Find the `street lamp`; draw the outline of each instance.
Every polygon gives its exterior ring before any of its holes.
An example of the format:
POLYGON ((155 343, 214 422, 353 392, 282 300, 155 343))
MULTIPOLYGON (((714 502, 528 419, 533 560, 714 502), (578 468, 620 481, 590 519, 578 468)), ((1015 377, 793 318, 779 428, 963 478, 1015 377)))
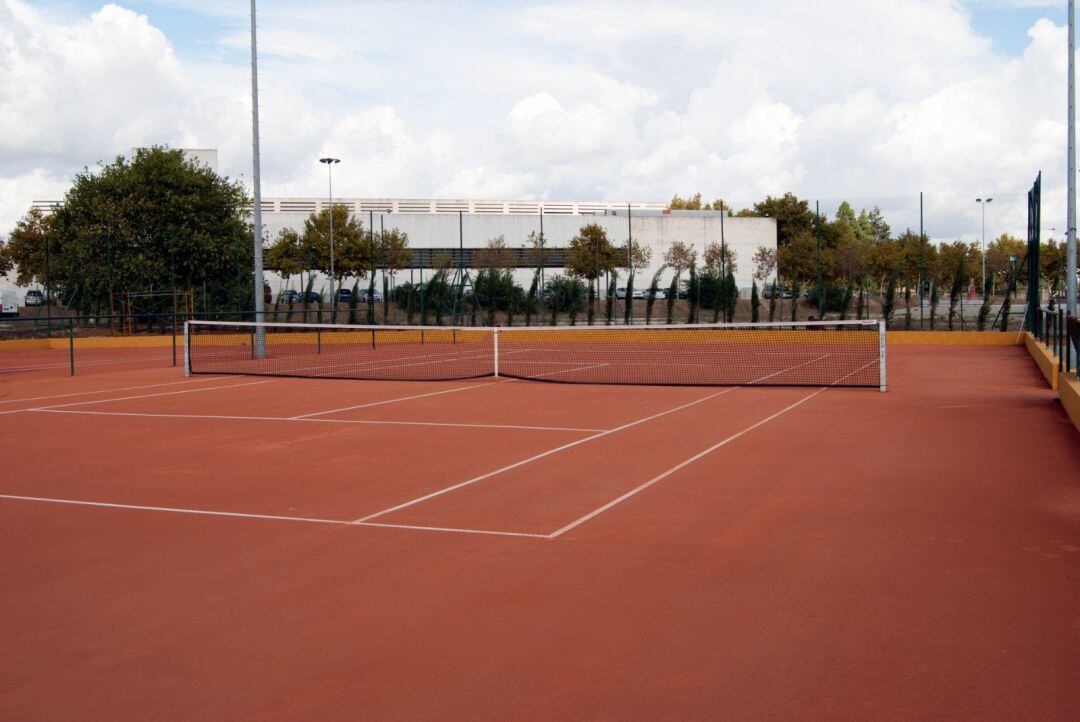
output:
POLYGON ((982 230, 981 234, 982 252, 982 290, 984 301, 987 292, 986 279, 986 255, 985 232, 985 214, 986 206, 993 201, 993 198, 977 198, 975 202, 980 203, 982 219, 982 230))
POLYGON ((333 224, 333 206, 332 183, 332 166, 340 162, 340 159, 328 157, 319 158, 319 162, 327 165, 328 171, 329 211, 329 239, 330 261, 331 291, 332 291, 331 308, 331 323, 336 322, 336 309, 337 295, 334 259, 333 224))

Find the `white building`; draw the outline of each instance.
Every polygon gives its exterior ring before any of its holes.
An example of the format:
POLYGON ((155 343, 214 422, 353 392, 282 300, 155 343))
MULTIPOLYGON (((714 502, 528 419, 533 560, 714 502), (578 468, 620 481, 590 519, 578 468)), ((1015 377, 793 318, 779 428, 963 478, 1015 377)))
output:
MULTIPOLYGON (((652 248, 652 267, 639 275, 637 284, 644 285, 663 262, 664 255, 674 241, 682 241, 697 249, 699 260, 707 244, 723 242, 735 252, 737 285, 748 293, 754 271, 752 257, 758 247, 776 248, 777 232, 775 219, 731 217, 712 211, 667 211, 665 203, 576 202, 572 201, 366 199, 345 197, 334 199, 335 205, 344 205, 367 226, 399 230, 407 234, 418 265, 440 250, 450 251, 484 247, 490 239, 503 235, 509 248, 524 247, 530 233, 539 233, 542 213, 544 239, 550 248, 566 247, 582 226, 593 222, 604 227, 612 244, 623 245, 631 233, 634 243, 652 248)), ((264 198, 262 204, 264 226, 271 241, 284 227, 301 231, 308 216, 329 206, 328 198, 264 198)))

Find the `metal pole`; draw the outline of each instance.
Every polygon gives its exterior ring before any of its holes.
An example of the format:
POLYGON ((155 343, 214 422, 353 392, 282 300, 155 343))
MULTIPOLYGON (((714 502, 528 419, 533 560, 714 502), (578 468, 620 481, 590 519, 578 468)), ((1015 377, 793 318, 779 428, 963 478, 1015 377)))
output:
MULTIPOLYGON (((375 272, 374 263, 371 263, 371 273, 369 280, 369 286, 367 296, 369 323, 374 323, 374 317, 373 300, 375 287, 374 278, 375 272)), ((374 239, 373 209, 369 209, 369 239, 373 255, 374 239)))
POLYGON ((981 201, 981 215, 982 219, 981 224, 981 288, 985 302, 986 288, 986 260, 985 237, 985 211, 986 203, 981 201))
POLYGON ((257 356, 261 358, 265 356, 265 328, 261 325, 265 320, 265 306, 263 292, 263 254, 261 200, 261 185, 258 88, 256 10, 256 0, 250 0, 251 57, 253 179, 253 221, 255 318, 257 325, 256 341, 255 341, 257 356))
POLYGON ((633 289, 634 269, 632 249, 632 233, 631 210, 631 204, 628 202, 627 207, 628 233, 628 278, 626 288, 626 292, 625 303, 629 306, 629 311, 626 318, 629 325, 633 325, 633 289))
POLYGON ((1068 107, 1067 214, 1066 282, 1067 308, 1068 314, 1075 317, 1077 313, 1077 250, 1076 227, 1076 138, 1075 115, 1075 0, 1068 0, 1068 107))
POLYGON ((335 264, 335 254, 333 232, 333 205, 332 182, 332 163, 327 163, 328 173, 329 216, 329 238, 331 289, 331 323, 336 323, 336 309, 337 297, 335 264))
POLYGON ((540 325, 544 325, 545 313, 545 306, 544 297, 546 284, 545 277, 545 268, 546 264, 545 251, 545 242, 543 222, 543 206, 540 206, 539 211, 540 235, 540 325))
MULTIPOLYGON (((387 312, 389 301, 389 294, 390 290, 387 285, 386 280, 385 238, 384 215, 380 213, 380 237, 379 258, 382 262, 383 286, 383 296, 382 300, 384 311, 384 323, 387 323, 387 312)), ((374 307, 372 313, 374 319, 374 307)))
POLYGON ((925 260, 924 251, 925 245, 923 192, 920 191, 920 254, 919 289, 919 301, 920 311, 919 328, 923 331, 924 317, 924 302, 923 287, 925 272, 925 260))
POLYGON ((820 261, 820 201, 815 201, 815 253, 816 257, 815 261, 817 280, 817 290, 818 320, 824 320, 826 304, 823 295, 822 281, 820 261))
POLYGON ((723 291, 721 295, 725 315, 724 319, 725 323, 728 319, 728 302, 726 282, 727 277, 726 270, 726 240, 725 233, 724 212, 721 208, 720 224, 721 234, 721 288, 723 291))
POLYGON ((464 279, 464 267, 463 262, 464 258, 463 245, 463 212, 459 210, 459 245, 458 268, 458 280, 457 317, 457 325, 461 325, 463 318, 463 301, 464 279))

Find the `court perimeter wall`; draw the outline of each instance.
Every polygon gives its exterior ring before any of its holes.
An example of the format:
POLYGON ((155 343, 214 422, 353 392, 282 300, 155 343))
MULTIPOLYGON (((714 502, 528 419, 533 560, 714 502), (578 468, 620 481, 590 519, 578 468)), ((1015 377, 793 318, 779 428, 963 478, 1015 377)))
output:
POLYGON ((1062 405, 1073 424, 1080 432, 1080 380, 1075 372, 1068 373, 1058 372, 1059 361, 1053 350, 1045 346, 1029 332, 1024 333, 1024 344, 1038 367, 1046 379, 1051 388, 1057 391, 1062 405))
MULTIPOLYGON (((1020 345, 1024 338, 1013 332, 939 331, 890 331, 887 336, 889 344, 906 345, 1020 345)), ((81 338, 74 338, 74 348, 79 349, 102 348, 135 348, 170 347, 174 341, 171 335, 159 336, 116 336, 81 338)), ((65 350, 69 348, 69 339, 64 337, 41 339, 25 339, 0 341, 0 352, 36 349, 48 349, 65 350)), ((177 337, 178 344, 183 344, 182 337, 177 337)))

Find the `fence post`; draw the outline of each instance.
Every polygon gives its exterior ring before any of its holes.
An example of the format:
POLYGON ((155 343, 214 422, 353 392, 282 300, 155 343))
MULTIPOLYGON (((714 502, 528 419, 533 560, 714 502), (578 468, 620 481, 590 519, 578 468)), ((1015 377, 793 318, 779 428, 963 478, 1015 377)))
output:
POLYGON ((74 346, 74 333, 73 328, 74 324, 74 320, 69 320, 68 324, 69 350, 69 360, 70 376, 75 376, 74 346))
POLYGON ((496 326, 493 331, 493 347, 494 369, 494 376, 497 380, 499 377, 499 330, 496 326))
POLYGON ((1063 310, 1059 308, 1057 316, 1058 324, 1058 372, 1061 373, 1063 366, 1064 347, 1068 342, 1065 336, 1064 321, 1063 310))

